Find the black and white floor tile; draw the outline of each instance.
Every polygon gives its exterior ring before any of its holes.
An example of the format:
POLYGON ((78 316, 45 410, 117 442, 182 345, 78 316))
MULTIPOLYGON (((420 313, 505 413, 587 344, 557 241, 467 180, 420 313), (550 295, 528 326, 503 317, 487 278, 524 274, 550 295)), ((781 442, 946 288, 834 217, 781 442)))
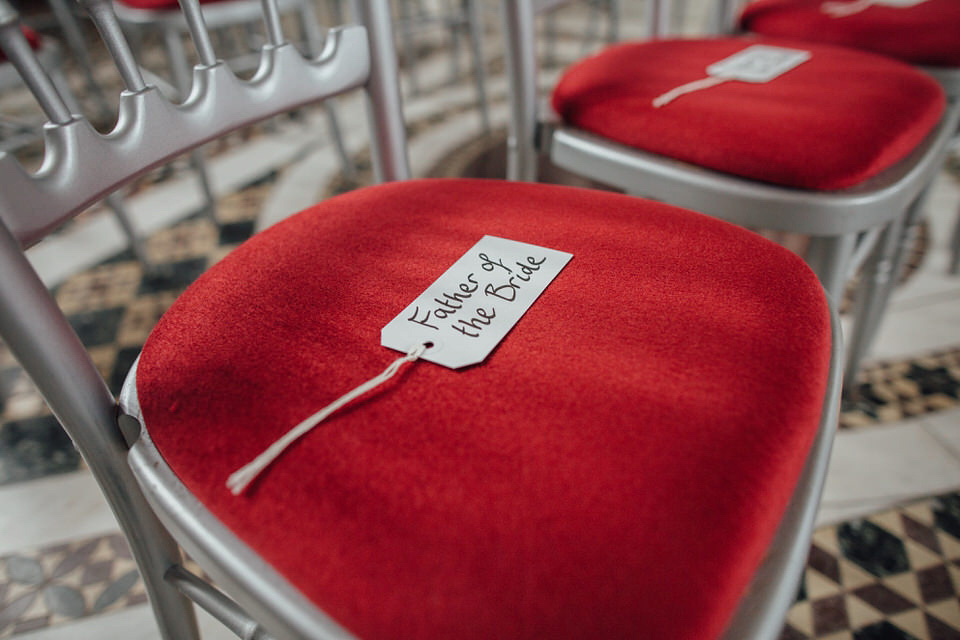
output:
POLYGON ((960 578, 960 494, 953 493, 915 502, 900 508, 885 511, 860 519, 816 531, 797 604, 791 610, 781 640, 820 638, 863 640, 945 640, 960 638, 960 601, 957 590, 960 578))

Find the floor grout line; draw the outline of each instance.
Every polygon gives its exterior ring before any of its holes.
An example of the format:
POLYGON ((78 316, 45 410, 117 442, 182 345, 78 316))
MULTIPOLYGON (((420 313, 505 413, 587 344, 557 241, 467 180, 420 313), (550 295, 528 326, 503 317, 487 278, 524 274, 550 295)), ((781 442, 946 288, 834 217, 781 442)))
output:
POLYGON ((926 424, 925 418, 920 424, 921 428, 939 444, 951 455, 957 460, 958 465, 960 465, 960 448, 958 448, 948 441, 939 433, 934 429, 932 429, 930 425, 926 424))

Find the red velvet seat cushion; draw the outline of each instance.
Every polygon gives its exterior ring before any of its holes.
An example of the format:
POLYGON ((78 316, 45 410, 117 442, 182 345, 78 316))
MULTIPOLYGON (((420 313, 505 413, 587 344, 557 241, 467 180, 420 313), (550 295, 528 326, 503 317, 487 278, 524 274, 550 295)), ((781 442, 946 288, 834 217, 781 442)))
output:
POLYGON ((946 101, 936 81, 902 63, 875 55, 836 47, 766 39, 724 38, 704 40, 670 40, 616 45, 578 63, 566 72, 553 93, 553 106, 566 123, 628 146, 738 176, 802 189, 831 190, 854 186, 901 160, 924 139, 940 118, 946 101), (659 109, 652 106, 653 99, 674 88, 707 77, 706 67, 758 42, 812 51, 811 59, 764 85, 733 81, 684 95, 659 109))
POLYGON ((883 54, 917 65, 960 67, 960 3, 956 0, 928 0, 909 7, 897 7, 873 5, 861 11, 842 17, 833 17, 821 9, 824 0, 757 0, 746 7, 741 18, 742 29, 766 35, 842 45, 883 54))
POLYGON ((328 613, 361 638, 660 638, 703 640, 721 631, 769 543, 818 425, 829 357, 829 319, 821 287, 801 259, 749 231, 697 214, 620 195, 560 187, 491 181, 436 180, 371 187, 326 201, 251 239, 194 283, 163 317, 143 349, 136 379, 146 427, 173 470, 221 520, 328 613), (379 346, 380 329, 486 233, 574 253, 574 257, 485 363, 458 372, 421 361, 300 440, 243 497, 232 496, 225 479, 297 422, 379 372, 400 355, 379 346))

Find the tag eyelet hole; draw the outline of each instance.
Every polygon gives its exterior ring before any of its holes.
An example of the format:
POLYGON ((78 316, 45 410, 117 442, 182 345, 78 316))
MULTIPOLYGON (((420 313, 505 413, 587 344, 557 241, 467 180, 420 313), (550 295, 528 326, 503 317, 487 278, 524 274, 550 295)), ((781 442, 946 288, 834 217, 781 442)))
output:
POLYGON ((422 343, 424 344, 422 345, 428 349, 430 349, 434 347, 434 342, 430 341, 429 341, 422 343))

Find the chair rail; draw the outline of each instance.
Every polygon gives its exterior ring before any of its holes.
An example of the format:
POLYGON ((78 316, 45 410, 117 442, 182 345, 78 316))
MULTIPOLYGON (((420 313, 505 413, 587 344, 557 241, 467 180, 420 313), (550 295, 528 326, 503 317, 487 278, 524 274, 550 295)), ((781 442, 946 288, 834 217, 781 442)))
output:
POLYGON ((258 71, 249 81, 240 80, 223 62, 195 68, 192 92, 182 104, 174 105, 150 85, 140 91, 124 91, 121 96, 120 115, 116 127, 106 135, 99 134, 84 117, 74 116, 64 124, 48 124, 45 131, 46 147, 43 164, 36 174, 30 175, 12 156, 0 153, 0 218, 23 246, 30 246, 63 222, 105 196, 122 183, 208 141, 254 122, 365 85, 370 72, 367 32, 361 25, 332 29, 317 60, 306 60, 291 43, 264 46, 258 71), (83 161, 82 157, 100 159, 96 165, 83 161))

